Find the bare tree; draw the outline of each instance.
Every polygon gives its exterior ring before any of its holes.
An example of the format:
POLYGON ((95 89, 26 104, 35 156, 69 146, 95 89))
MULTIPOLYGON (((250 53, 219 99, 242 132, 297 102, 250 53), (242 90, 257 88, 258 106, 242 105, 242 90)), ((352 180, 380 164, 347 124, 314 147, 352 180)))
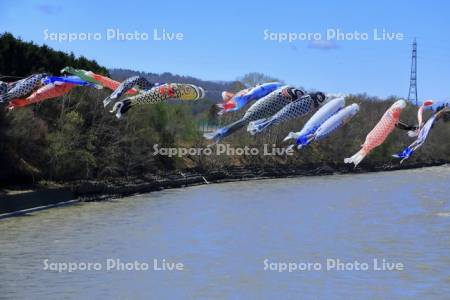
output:
POLYGON ((282 81, 278 79, 262 73, 256 72, 251 72, 246 74, 240 78, 238 78, 239 81, 250 87, 253 86, 264 83, 268 82, 279 81, 277 82, 282 82, 282 81))

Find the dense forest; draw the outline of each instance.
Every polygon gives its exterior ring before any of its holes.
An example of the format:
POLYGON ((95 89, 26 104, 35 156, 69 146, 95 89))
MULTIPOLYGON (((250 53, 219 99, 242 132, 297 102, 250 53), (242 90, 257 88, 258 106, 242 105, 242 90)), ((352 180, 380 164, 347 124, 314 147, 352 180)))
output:
MULTIPOLYGON (((173 101, 154 105, 144 105, 134 108, 119 121, 103 107, 102 101, 111 91, 77 87, 63 97, 46 101, 40 104, 10 111, 0 106, 0 182, 4 184, 46 181, 68 181, 82 179, 104 179, 130 177, 142 178, 182 170, 193 170, 206 173, 210 171, 232 166, 245 166, 258 167, 273 166, 292 167, 343 166, 343 160, 356 152, 366 136, 395 98, 384 100, 356 94, 347 98, 347 104, 355 102, 361 104, 361 111, 350 123, 322 142, 316 143, 292 156, 187 156, 182 158, 153 155, 155 143, 163 147, 206 147, 210 141, 203 140, 201 126, 205 123, 221 126, 241 117, 245 110, 218 118, 214 104, 219 101, 220 91, 224 89, 238 91, 257 77, 268 78, 261 74, 250 74, 239 79, 235 82, 208 82, 189 77, 166 74, 139 73, 155 82, 189 82, 204 86, 207 92, 207 98, 194 102, 173 101)), ((3 81, 13 81, 36 72, 59 74, 59 70, 68 65, 109 75, 118 80, 137 73, 129 70, 108 70, 93 61, 20 40, 9 34, 2 34, 0 38, 0 73, 3 81)), ((432 131, 428 141, 405 165, 413 163, 450 162, 450 123, 439 121, 432 131)), ((264 144, 283 146, 282 140, 288 132, 299 130, 307 118, 301 118, 270 129, 266 133, 252 137, 243 130, 223 141, 235 147, 247 146, 262 149, 264 144)), ((376 165, 399 164, 390 156, 411 143, 405 132, 396 130, 385 143, 370 154, 361 164, 361 169, 376 165)), ((401 116, 404 121, 414 123, 417 109, 411 104, 401 116)))
POLYGON ((39 73, 46 72, 50 74, 59 74, 60 70, 66 66, 71 66, 83 69, 91 70, 103 74, 108 74, 108 70, 100 65, 95 61, 89 60, 83 56, 77 57, 72 53, 69 54, 61 51, 56 51, 45 45, 39 46, 32 43, 22 41, 16 38, 11 33, 5 33, 0 36, 0 72, 1 80, 6 80, 11 79, 11 81, 18 77, 24 77, 34 73, 39 73))

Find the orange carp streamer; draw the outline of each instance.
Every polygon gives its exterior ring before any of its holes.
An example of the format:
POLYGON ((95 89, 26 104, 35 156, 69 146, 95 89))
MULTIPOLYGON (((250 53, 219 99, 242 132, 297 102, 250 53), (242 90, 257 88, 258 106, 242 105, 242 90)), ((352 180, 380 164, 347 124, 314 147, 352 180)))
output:
POLYGON ((32 94, 26 98, 22 99, 16 99, 9 102, 8 109, 13 109, 19 107, 23 107, 32 104, 41 102, 47 99, 59 97, 69 92, 72 88, 76 86, 75 84, 67 83, 60 84, 52 84, 46 85, 40 88, 32 94))
POLYGON ((406 106, 406 102, 402 100, 397 101, 387 110, 378 123, 366 137, 364 144, 362 146, 361 150, 351 157, 344 160, 345 163, 354 163, 355 167, 363 160, 365 156, 369 154, 372 150, 382 144, 394 129, 396 124, 399 122, 400 114, 406 106))

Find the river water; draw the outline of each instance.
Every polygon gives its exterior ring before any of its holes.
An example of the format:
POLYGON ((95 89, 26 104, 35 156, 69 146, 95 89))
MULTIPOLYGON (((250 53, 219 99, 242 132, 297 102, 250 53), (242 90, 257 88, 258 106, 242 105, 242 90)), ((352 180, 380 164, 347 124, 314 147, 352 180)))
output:
POLYGON ((329 299, 394 299, 398 298, 421 299, 448 299, 450 292, 450 166, 380 173, 266 180, 207 185, 159 192, 103 202, 79 204, 42 211, 25 216, 0 220, 0 298, 27 299, 329 299), (70 262, 73 272, 63 270, 70 262), (177 263, 178 270, 166 270, 177 263), (284 266, 291 266, 291 271, 283 270, 284 266), (90 262, 91 270, 84 269, 90 262))

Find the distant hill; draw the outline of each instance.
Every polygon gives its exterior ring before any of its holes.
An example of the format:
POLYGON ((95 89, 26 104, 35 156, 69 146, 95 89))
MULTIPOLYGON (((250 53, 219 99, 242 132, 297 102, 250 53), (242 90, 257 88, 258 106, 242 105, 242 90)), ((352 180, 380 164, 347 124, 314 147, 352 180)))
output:
POLYGON ((129 77, 138 75, 146 78, 150 81, 156 83, 188 83, 196 85, 201 87, 205 89, 206 96, 204 97, 208 100, 215 103, 221 101, 221 95, 222 91, 227 90, 233 90, 237 83, 236 81, 209 81, 203 80, 189 76, 183 76, 174 74, 167 72, 159 74, 153 73, 141 72, 125 69, 109 69, 109 72, 112 78, 121 81, 129 77))

